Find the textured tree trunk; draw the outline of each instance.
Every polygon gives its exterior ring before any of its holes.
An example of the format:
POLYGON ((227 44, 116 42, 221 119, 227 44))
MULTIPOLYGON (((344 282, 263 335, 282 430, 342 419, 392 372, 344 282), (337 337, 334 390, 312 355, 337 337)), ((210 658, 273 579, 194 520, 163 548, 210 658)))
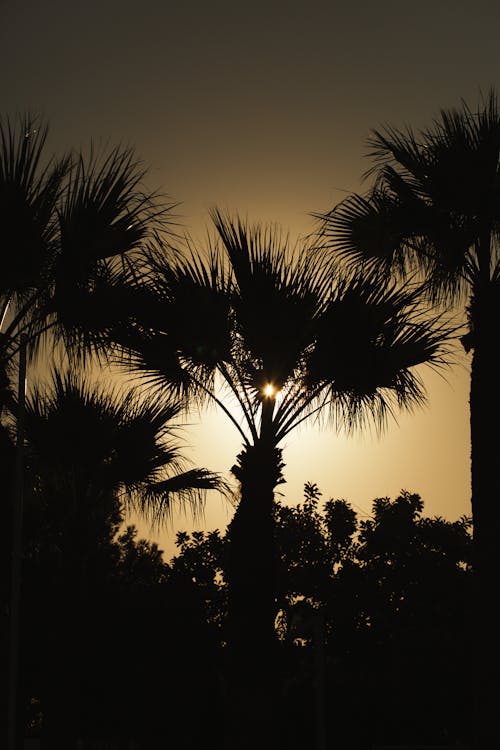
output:
POLYGON ((15 750, 19 745, 21 741, 20 733, 22 725, 20 720, 19 703, 20 632, 22 563, 23 555, 23 520, 25 453, 24 443, 25 437, 25 384, 27 360, 26 343, 26 337, 22 335, 19 354, 18 395, 16 452, 15 479, 15 492, 12 504, 12 552, 11 577, 10 622, 9 664, 8 723, 8 750, 15 750))
POLYGON ((241 452, 233 472, 241 484, 241 499, 230 528, 230 550, 228 564, 229 606, 228 679, 230 714, 226 745, 228 750, 264 747, 275 747, 276 715, 275 703, 277 698, 275 656, 276 645, 274 623, 276 614, 274 570, 275 552, 273 518, 274 488, 281 478, 281 451, 262 440, 241 452))
POLYGON ((498 344, 498 314, 500 310, 498 291, 492 283, 477 293, 471 308, 474 350, 472 359, 470 401, 472 502, 474 530, 474 572, 475 594, 473 617, 475 624, 474 640, 475 648, 474 660, 476 665, 475 745, 477 750, 500 747, 500 723, 498 719, 498 707, 500 703, 500 644, 496 611, 500 577, 500 481, 498 441, 498 432, 500 428, 500 403, 497 350, 498 344))

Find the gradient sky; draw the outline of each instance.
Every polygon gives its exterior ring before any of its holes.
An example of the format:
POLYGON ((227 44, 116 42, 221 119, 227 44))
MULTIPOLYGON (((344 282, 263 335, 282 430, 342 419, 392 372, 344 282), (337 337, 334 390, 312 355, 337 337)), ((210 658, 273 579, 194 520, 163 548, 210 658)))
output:
MULTIPOLYGON (((481 91, 497 84, 500 67, 500 4, 496 2, 463 2, 459 0, 352 2, 188 2, 182 5, 166 1, 92 0, 85 3, 58 0, 11 2, 0 0, 1 112, 10 116, 27 111, 44 115, 51 125, 50 146, 59 151, 91 142, 134 145, 148 169, 148 187, 160 189, 182 204, 178 209, 184 225, 195 238, 204 238, 210 206, 237 211, 252 220, 277 222, 289 231, 292 240, 313 230, 312 211, 329 209, 348 192, 360 189, 360 176, 369 165, 364 148, 370 129, 384 124, 426 126, 440 108, 459 104, 462 97, 474 106, 481 91)), ((285 443, 286 483, 281 489, 289 502, 300 500, 304 481, 317 482, 325 496, 350 498, 360 512, 369 513, 372 498, 395 495, 402 488, 421 493, 427 514, 455 518, 470 511, 467 357, 460 355, 460 363, 446 374, 448 383, 435 374, 424 376, 430 392, 428 409, 391 425, 382 438, 366 435, 348 439, 331 431, 308 427, 285 443)), ((185 434, 193 462, 227 473, 240 447, 236 431, 210 411, 185 434)), ((228 523, 232 509, 216 497, 207 503, 206 523, 209 528, 228 523)), ((174 529, 191 527, 190 518, 181 516, 160 538, 163 548, 171 552, 174 529)))

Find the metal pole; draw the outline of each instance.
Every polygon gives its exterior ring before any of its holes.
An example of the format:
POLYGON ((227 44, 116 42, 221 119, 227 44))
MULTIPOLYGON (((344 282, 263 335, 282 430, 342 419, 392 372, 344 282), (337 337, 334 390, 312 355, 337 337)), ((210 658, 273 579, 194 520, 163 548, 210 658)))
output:
POLYGON ((20 618, 20 603, 22 560, 23 484, 24 486, 24 432, 25 410, 26 376, 26 336, 22 335, 20 343, 19 358, 17 427, 16 448, 15 482, 12 506, 12 556, 11 579, 10 632, 8 712, 8 750, 16 750, 18 701, 19 664, 20 618))
POLYGON ((326 746, 325 700, 325 639, 324 618, 321 613, 315 613, 313 622, 315 647, 315 675, 316 687, 315 714, 316 736, 316 750, 325 750, 326 746))

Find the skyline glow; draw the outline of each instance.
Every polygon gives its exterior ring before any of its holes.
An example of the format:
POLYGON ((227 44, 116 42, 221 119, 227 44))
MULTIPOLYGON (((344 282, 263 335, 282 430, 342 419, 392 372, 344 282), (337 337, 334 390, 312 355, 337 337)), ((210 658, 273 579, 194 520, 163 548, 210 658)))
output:
MULTIPOLYGON (((361 176, 368 168, 366 140, 370 130, 382 124, 425 126, 441 108, 459 104, 462 97, 475 104, 480 91, 497 82, 500 58, 497 36, 500 8, 489 3, 423 2, 417 6, 384 0, 375 7, 318 3, 254 4, 252 13, 225 1, 213 7, 200 2, 181 7, 152 2, 140 15, 131 0, 88 3, 81 7, 55 0, 49 7, 31 1, 5 6, 0 31, 2 66, 2 109, 5 114, 28 111, 43 114, 50 122, 50 145, 58 152, 90 143, 131 143, 148 169, 147 183, 179 202, 179 229, 204 242, 209 210, 213 205, 248 217, 249 221, 277 222, 295 238, 307 236, 315 228, 310 213, 333 207, 345 194, 362 188, 361 176)), ((458 351, 458 365, 445 374, 448 384, 439 374, 425 373, 430 406, 414 415, 401 415, 380 438, 368 433, 350 437, 310 423, 284 443, 286 484, 280 487, 288 502, 300 502, 305 481, 317 482, 325 498, 343 497, 368 512, 374 496, 395 496, 402 488, 422 494, 426 514, 456 518, 470 511, 470 478, 468 405, 468 356, 458 351)), ((239 435, 229 422, 210 409, 199 415, 188 414, 185 438, 192 463, 228 474, 240 447, 239 435)), ((233 509, 215 497, 207 504, 206 527, 227 524, 233 509)), ((162 548, 173 551, 173 529, 158 536, 162 548)), ((192 528, 191 522, 180 513, 173 528, 192 528)))

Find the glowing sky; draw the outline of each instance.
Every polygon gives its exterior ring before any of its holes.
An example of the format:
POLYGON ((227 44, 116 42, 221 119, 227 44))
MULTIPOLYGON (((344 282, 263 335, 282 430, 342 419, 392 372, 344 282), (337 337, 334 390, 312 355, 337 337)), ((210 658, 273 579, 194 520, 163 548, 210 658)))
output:
MULTIPOLYGON (((1 110, 10 115, 27 110, 45 115, 51 122, 51 145, 58 150, 95 142, 133 144, 149 169, 148 183, 181 202, 182 223, 195 237, 203 239, 211 205, 236 210, 254 220, 279 222, 293 239, 314 229, 309 212, 328 208, 350 191, 360 189, 360 175, 370 165, 364 156, 369 129, 384 124, 425 126, 440 108, 459 104, 461 96, 475 105, 479 92, 498 82, 500 5, 495 2, 426 1, 422 2, 252 2, 138 2, 109 0, 83 3, 61 1, 10 3, 0 0, 1 110)), ((374 496, 395 495, 402 487, 422 494, 427 512, 453 518, 470 511, 467 397, 467 359, 448 373, 448 385, 437 376, 426 377, 430 395, 429 409, 412 417, 405 416, 379 440, 367 435, 349 439, 310 427, 289 438, 285 452, 287 485, 282 486, 288 500, 300 499, 304 481, 315 481, 326 496, 345 497, 367 512, 374 496)), ((202 415, 202 423, 186 433, 190 455, 197 464, 227 473, 239 449, 237 433, 212 413, 202 415)), ((231 510, 215 497, 207 508, 207 526, 227 523, 231 510)), ((162 536, 162 544, 170 549, 172 532, 162 536)), ((189 527, 188 520, 181 519, 175 527, 189 527)))

